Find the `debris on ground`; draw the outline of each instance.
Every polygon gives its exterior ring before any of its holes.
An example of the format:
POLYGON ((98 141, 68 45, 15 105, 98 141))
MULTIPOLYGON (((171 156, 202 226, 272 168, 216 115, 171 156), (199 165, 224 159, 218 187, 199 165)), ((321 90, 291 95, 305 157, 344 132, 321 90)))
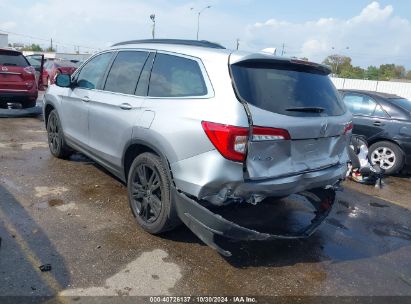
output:
POLYGON ((40 272, 46 272, 51 271, 52 267, 51 264, 45 264, 40 266, 39 265, 39 269, 42 271, 40 272))

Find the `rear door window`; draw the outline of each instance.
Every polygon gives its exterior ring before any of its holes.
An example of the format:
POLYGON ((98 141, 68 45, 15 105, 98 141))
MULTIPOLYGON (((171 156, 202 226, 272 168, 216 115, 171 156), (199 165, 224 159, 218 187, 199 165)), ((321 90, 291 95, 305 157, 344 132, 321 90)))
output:
POLYGON ((0 65, 7 66, 27 67, 29 64, 25 57, 21 54, 16 52, 4 51, 0 51, 0 65))
POLYGON ((96 56, 86 63, 76 77, 77 79, 77 86, 81 88, 91 89, 95 89, 99 87, 99 85, 102 80, 110 62, 113 54, 111 52, 107 52, 96 56))
POLYGON ((352 114, 357 115, 369 116, 373 115, 374 111, 376 110, 377 104, 374 100, 367 96, 359 94, 354 94, 348 93, 344 96, 343 100, 345 104, 352 114))
POLYGON ((207 95, 207 88, 199 64, 194 60, 182 57, 164 54, 157 54, 152 70, 149 87, 149 96, 154 97, 178 97, 203 96, 207 95))
POLYGON ((122 51, 118 53, 118 54, 111 68, 106 81, 104 90, 108 91, 121 93, 128 94, 134 94, 142 70, 149 53, 148 52, 132 51, 122 51))
POLYGON ((332 83, 329 77, 323 72, 312 67, 287 63, 279 63, 247 61, 231 65, 231 69, 233 78, 237 92, 245 101, 255 106, 268 111, 289 116, 335 116, 345 114, 345 108, 338 93, 332 83))

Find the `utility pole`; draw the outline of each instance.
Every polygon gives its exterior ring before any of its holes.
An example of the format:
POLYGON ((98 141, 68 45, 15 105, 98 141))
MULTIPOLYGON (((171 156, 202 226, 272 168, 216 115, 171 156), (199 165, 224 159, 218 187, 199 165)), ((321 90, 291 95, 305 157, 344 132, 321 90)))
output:
POLYGON ((282 47, 281 55, 282 57, 285 53, 285 49, 284 51, 285 47, 285 45, 283 42, 282 47))
POLYGON ((151 19, 153 23, 152 30, 152 39, 155 39, 155 27, 156 23, 155 18, 155 14, 151 14, 150 16, 150 20, 151 19))
POLYGON ((240 39, 238 37, 236 40, 236 50, 239 50, 240 39))

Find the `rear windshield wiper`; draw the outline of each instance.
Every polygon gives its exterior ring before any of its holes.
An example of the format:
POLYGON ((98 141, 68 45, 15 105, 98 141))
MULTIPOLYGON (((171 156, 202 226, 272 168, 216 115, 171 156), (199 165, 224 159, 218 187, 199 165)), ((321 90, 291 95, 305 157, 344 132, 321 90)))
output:
POLYGON ((299 112, 305 112, 318 113, 322 113, 325 109, 321 107, 295 107, 293 108, 287 108, 286 111, 299 112))

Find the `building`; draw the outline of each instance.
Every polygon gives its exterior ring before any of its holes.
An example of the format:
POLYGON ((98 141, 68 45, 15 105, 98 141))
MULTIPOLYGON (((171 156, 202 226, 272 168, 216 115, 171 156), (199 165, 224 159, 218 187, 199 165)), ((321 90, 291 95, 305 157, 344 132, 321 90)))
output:
POLYGON ((2 33, 0 33, 0 48, 4 48, 8 47, 8 34, 2 33))

